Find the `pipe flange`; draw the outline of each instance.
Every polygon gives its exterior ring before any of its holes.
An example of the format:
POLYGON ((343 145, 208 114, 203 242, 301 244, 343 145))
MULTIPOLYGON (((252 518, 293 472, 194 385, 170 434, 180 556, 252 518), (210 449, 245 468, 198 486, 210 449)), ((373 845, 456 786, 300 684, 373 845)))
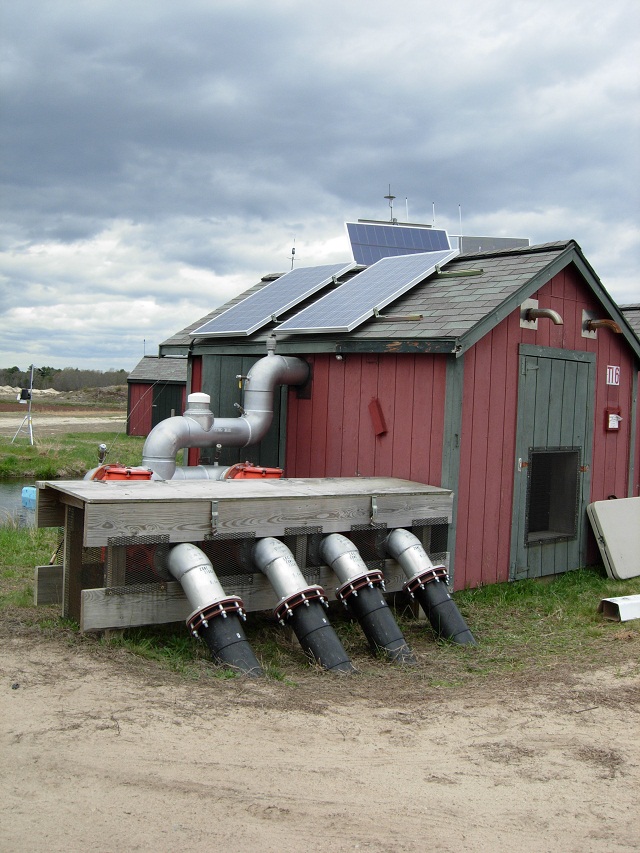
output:
POLYGON ((349 597, 353 595, 357 597, 358 591, 365 587, 371 587, 378 586, 385 590, 384 574, 379 570, 373 570, 367 572, 348 581, 340 587, 336 589, 336 596, 347 608, 349 597))
POLYGON ((207 628, 210 620, 218 617, 227 618, 227 613, 232 613, 245 620, 246 616, 242 599, 237 596, 230 596, 199 609, 190 614, 186 621, 186 624, 193 636, 198 637, 200 628, 207 628))
POLYGON ((296 592, 279 602, 274 611, 275 616, 282 626, 285 624, 286 619, 290 618, 295 608, 303 605, 308 607, 312 601, 319 601, 323 606, 328 607, 328 603, 325 591, 320 585, 314 585, 296 592))
POLYGON ((449 580, 446 568, 444 565, 430 567, 427 571, 417 574, 403 585, 403 592, 408 593, 413 599, 416 589, 423 589, 428 584, 434 582, 441 582, 448 583, 449 580))

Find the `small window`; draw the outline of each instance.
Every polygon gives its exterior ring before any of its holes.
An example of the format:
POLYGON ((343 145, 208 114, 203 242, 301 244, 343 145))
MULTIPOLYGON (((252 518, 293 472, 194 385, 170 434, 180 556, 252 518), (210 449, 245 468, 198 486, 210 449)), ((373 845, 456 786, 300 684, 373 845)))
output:
POLYGON ((577 528, 579 497, 579 474, 581 462, 580 448, 531 448, 529 455, 526 528, 525 541, 527 545, 544 542, 573 539, 577 534, 577 528))

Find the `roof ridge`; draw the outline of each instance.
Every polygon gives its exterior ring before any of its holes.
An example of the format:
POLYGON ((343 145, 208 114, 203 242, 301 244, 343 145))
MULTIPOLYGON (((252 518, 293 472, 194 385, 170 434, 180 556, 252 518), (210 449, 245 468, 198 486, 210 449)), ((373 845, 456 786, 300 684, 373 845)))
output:
POLYGON ((503 249, 491 250, 483 252, 461 253, 454 259, 450 263, 473 258, 482 258, 528 254, 533 254, 551 251, 562 251, 571 246, 577 246, 576 240, 571 239, 563 241, 557 241, 523 247, 514 247, 503 249))

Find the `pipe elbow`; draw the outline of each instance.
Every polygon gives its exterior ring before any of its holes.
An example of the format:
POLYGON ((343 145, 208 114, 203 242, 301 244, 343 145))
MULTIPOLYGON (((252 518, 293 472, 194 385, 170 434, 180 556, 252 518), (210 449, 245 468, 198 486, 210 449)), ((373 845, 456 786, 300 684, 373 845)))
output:
POLYGON ((333 564, 344 555, 358 553, 356 546, 345 535, 337 534, 331 534, 323 538, 320 545, 320 556, 328 566, 333 567, 333 564))
POLYGON ((398 528, 392 531, 387 537, 384 544, 387 551, 393 559, 398 560, 403 553, 410 548, 414 548, 418 546, 422 547, 420 540, 412 533, 406 529, 398 528))
POLYGON ((273 390, 277 384, 300 385, 307 381, 309 371, 309 367, 307 363, 296 357, 291 357, 270 353, 265 357, 259 360, 250 368, 246 380, 248 392, 254 391, 266 391, 273 390))
POLYGON ((533 321, 539 319, 549 319, 556 325, 563 325, 563 319, 559 313, 549 308, 532 308, 527 308, 526 315, 526 321, 533 321))
POLYGON ((618 323, 611 319, 606 318, 604 319, 587 319, 586 326, 587 331, 595 331, 600 328, 609 328, 613 333, 619 334, 623 333, 618 323))
POLYGON ((151 430, 144 444, 142 454, 142 464, 152 470, 155 474, 164 479, 171 479, 176 468, 176 457, 179 450, 188 445, 191 431, 188 421, 181 415, 163 420, 151 430))

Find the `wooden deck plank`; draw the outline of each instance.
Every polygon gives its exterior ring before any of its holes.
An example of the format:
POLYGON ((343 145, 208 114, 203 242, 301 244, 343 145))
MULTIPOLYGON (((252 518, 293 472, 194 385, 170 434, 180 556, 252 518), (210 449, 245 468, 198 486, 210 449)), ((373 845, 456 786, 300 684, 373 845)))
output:
POLYGON ((50 492, 57 492, 64 503, 79 506, 89 503, 133 502, 150 501, 155 503, 209 499, 222 500, 245 500, 250 498, 271 500, 275 497, 293 497, 302 498, 316 496, 387 494, 435 494, 448 491, 435 486, 387 477, 354 477, 350 478, 316 478, 212 481, 208 480, 178 481, 144 481, 133 483, 118 481, 49 481, 38 484, 49 502, 54 502, 50 492))
POLYGON ((61 527, 64 525, 65 513, 64 505, 60 499, 61 497, 60 492, 50 487, 45 483, 37 483, 36 500, 36 527, 61 527))
POLYGON ((63 599, 63 565, 43 565, 35 567, 34 578, 34 605, 36 606, 56 604, 61 606, 63 599))
MULTIPOLYGON (((368 525, 372 520, 372 495, 333 495, 329 496, 298 498, 273 497, 269 499, 221 500, 217 502, 217 518, 213 527, 211 501, 143 502, 129 503, 85 504, 84 546, 98 547, 110 544, 114 539, 140 536, 169 535, 170 543, 201 541, 209 537, 248 534, 259 537, 284 535, 288 527, 318 526, 326 533, 349 531, 353 525, 368 525)), ((389 527, 410 526, 415 518, 451 517, 451 495, 446 493, 410 496, 389 494, 375 495, 377 508, 374 520, 389 527)))

